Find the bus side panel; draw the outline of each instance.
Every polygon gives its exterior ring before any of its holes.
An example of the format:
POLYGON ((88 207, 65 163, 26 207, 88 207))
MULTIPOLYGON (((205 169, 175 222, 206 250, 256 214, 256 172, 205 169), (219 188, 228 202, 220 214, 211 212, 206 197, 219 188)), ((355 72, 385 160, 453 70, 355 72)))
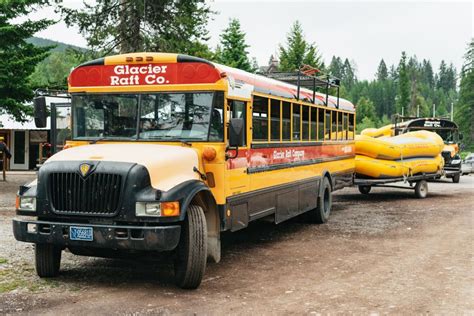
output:
POLYGON ((235 231, 247 227, 249 222, 262 218, 267 217, 271 218, 277 224, 303 213, 316 207, 321 177, 310 178, 303 180, 254 191, 232 197, 228 199, 228 207, 231 211, 231 231, 235 231))

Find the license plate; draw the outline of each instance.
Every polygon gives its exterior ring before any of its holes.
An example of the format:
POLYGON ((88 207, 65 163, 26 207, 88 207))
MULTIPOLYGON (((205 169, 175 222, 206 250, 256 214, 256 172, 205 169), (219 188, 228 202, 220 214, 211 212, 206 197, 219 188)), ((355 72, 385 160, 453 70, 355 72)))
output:
POLYGON ((71 226, 70 229, 70 238, 71 240, 84 241, 93 241, 93 228, 91 227, 77 227, 71 226))

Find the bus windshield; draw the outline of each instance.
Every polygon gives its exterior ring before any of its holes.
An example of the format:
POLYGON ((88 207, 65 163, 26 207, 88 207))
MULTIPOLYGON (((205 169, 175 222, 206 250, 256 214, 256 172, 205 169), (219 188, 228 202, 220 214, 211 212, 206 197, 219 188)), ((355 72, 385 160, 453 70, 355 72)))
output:
POLYGON ((73 118, 73 138, 77 140, 95 140, 99 139, 128 140, 180 141, 184 140, 209 141, 223 141, 223 94, 212 92, 177 92, 175 93, 122 94, 80 94, 72 96, 73 118))

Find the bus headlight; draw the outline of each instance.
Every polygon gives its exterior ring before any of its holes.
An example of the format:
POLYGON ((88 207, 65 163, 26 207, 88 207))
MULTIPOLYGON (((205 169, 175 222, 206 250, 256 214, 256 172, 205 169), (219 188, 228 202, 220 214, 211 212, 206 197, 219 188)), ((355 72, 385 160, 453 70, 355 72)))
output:
POLYGON ((166 217, 172 217, 180 215, 179 202, 171 202, 136 202, 136 216, 145 216, 166 217))
POLYGON ((36 211, 36 198, 34 197, 20 197, 22 196, 18 197, 19 201, 18 205, 18 209, 22 211, 32 211, 32 212, 36 211))

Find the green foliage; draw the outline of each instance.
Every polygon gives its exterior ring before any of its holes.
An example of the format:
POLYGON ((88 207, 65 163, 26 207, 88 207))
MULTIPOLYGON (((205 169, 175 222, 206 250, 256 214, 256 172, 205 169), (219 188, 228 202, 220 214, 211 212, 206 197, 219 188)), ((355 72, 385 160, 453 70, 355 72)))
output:
POLYGON ((102 51, 104 55, 114 52, 126 53, 128 52, 149 51, 177 52, 201 56, 206 56, 211 54, 207 46, 201 42, 208 39, 206 25, 212 13, 207 3, 203 0, 197 0, 177 1, 173 0, 153 1, 131 0, 98 0, 91 4, 85 4, 83 9, 76 10, 68 8, 61 4, 57 6, 64 16, 67 25, 77 25, 87 40, 90 49, 102 51))
POLYGON ((34 46, 43 47, 53 46, 55 47, 51 49, 51 52, 58 52, 56 51, 62 52, 73 49, 74 50, 78 51, 83 52, 87 51, 87 49, 80 47, 48 39, 33 36, 27 39, 26 42, 29 43, 33 44, 34 46))
POLYGON ((367 128, 372 128, 376 127, 376 123, 368 117, 364 117, 361 122, 356 125, 356 133, 360 135, 361 131, 367 128))
POLYGON ((216 50, 215 60, 220 63, 247 71, 252 72, 256 70, 249 59, 247 49, 250 46, 245 43, 245 33, 241 29, 239 19, 231 19, 227 28, 223 32, 220 37, 221 38, 220 45, 216 50))
POLYGON ((308 43, 305 39, 302 27, 299 21, 296 21, 291 28, 289 33, 287 36, 287 40, 286 47, 280 45, 279 49, 280 57, 279 71, 294 71, 300 68, 304 64, 320 69, 323 65, 322 61, 315 44, 308 43))
POLYGON ((455 118, 460 127, 460 129, 464 136, 463 143, 474 148, 474 39, 471 39, 471 41, 466 52, 464 64, 461 73, 461 80, 459 98, 456 108, 455 118))
POLYGON ((365 97, 361 97, 358 102, 357 105, 357 111, 356 122, 359 123, 363 122, 363 118, 368 118, 371 122, 375 122, 376 121, 375 108, 373 102, 365 97))
POLYGON ((43 19, 37 21, 27 20, 21 23, 14 23, 12 21, 22 17, 33 11, 38 7, 45 4, 47 1, 39 0, 9 0, 0 2, 0 113, 8 113, 20 121, 25 120, 31 109, 24 104, 33 98, 33 92, 27 79, 35 69, 35 65, 45 58, 48 54, 50 47, 37 47, 25 41, 35 33, 44 29, 53 23, 51 20, 43 19))
POLYGON ((67 89, 67 78, 72 68, 75 67, 85 61, 85 56, 80 52, 69 49, 63 52, 59 51, 53 52, 44 60, 37 65, 34 72, 29 78, 31 86, 35 89, 37 88, 62 89, 67 89))

